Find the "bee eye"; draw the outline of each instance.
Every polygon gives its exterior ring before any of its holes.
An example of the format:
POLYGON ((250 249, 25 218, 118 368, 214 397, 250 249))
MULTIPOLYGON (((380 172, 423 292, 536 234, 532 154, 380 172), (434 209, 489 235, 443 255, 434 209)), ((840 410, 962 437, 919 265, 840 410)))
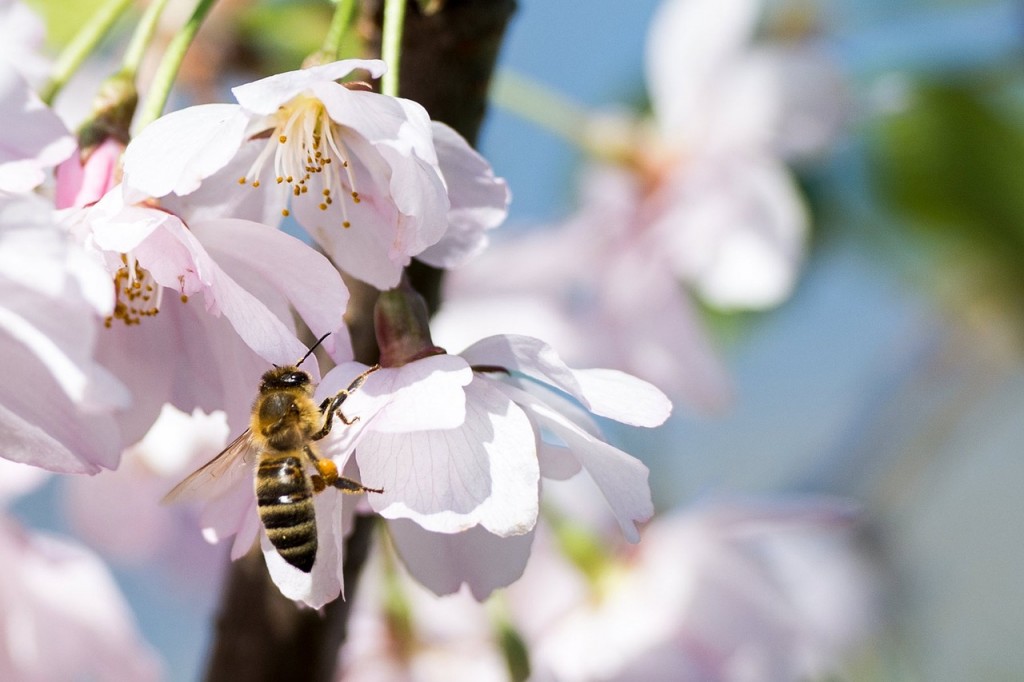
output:
POLYGON ((308 383, 309 377, 303 372, 292 372, 282 376, 280 381, 284 384, 290 386, 299 386, 308 383))

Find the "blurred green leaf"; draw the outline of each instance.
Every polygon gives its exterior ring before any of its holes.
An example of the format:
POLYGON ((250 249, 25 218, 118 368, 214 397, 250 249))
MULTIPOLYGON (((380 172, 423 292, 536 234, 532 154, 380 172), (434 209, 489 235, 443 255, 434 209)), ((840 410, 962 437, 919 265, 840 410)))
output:
MULTIPOLYGON (((333 10, 333 4, 319 0, 315 2, 262 3, 255 5, 242 16, 240 27, 240 44, 244 46, 257 71, 264 73, 278 73, 298 69, 305 58, 320 48, 329 27, 333 10)), ((342 45, 351 45, 354 41, 346 35, 342 45)))
POLYGON ((69 2, 65 0, 26 0, 26 3, 42 16, 47 26, 47 41, 52 48, 58 49, 64 46, 75 34, 103 2, 103 0, 80 0, 76 2, 69 2))
POLYGON ((948 257, 946 265, 968 266, 985 294, 995 293, 1012 296, 1012 302, 1024 310, 1024 174, 1021 170, 1024 153, 1024 112, 997 96, 1002 88, 992 80, 968 78, 955 81, 918 84, 906 109, 885 119, 870 142, 870 156, 877 193, 888 206, 907 219, 907 225, 919 233, 940 239, 948 257))

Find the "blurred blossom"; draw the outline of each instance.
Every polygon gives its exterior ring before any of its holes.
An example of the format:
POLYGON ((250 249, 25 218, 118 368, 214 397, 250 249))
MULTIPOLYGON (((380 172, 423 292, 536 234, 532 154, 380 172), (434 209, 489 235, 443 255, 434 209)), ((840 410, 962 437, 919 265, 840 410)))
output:
POLYGON ((0 120, 4 123, 0 138, 0 192, 26 193, 43 183, 47 171, 68 158, 75 150, 75 140, 58 116, 42 102, 22 76, 8 61, 0 59, 0 120))
POLYGON ((46 37, 46 27, 42 19, 26 4, 17 0, 0 0, 0 62, 5 62, 17 70, 25 79, 34 84, 40 83, 50 67, 50 60, 44 55, 43 50, 46 37))
POLYGON ((32 195, 0 197, 0 353, 5 359, 5 380, 0 388, 0 429, 5 435, 2 457, 59 472, 94 473, 102 467, 111 469, 117 464, 121 446, 115 416, 129 404, 129 392, 95 359, 101 336, 100 318, 112 312, 113 285, 101 266, 57 225, 50 204, 32 195))
POLYGON ((842 119, 843 101, 840 76, 809 46, 757 45, 751 39, 762 4, 754 0, 668 0, 654 17, 648 42, 647 79, 654 114, 647 120, 621 114, 596 114, 582 133, 584 144, 599 160, 583 175, 579 212, 563 224, 499 243, 479 260, 451 274, 436 336, 445 344, 495 332, 531 332, 556 341, 573 363, 620 367, 662 386, 701 410, 714 410, 728 401, 728 381, 682 283, 709 305, 723 309, 761 309, 779 304, 792 291, 808 227, 808 213, 783 160, 819 152, 833 139, 842 119))
POLYGON ((339 654, 341 680, 386 680, 512 679, 511 670, 529 666, 529 679, 538 681, 629 680, 716 682, 821 679, 843 674, 842 664, 872 635, 881 612, 873 568, 855 547, 856 515, 847 502, 823 499, 789 499, 755 504, 714 504, 657 518, 644 530, 642 543, 627 549, 615 538, 605 538, 557 515, 538 526, 532 555, 523 577, 485 606, 476 604, 466 590, 436 599, 395 562, 385 542, 371 560, 354 603, 349 639, 339 654))
POLYGON ((650 381, 701 410, 714 411, 728 402, 728 379, 703 328, 698 311, 678 283, 662 244, 638 224, 638 195, 633 176, 626 171, 607 167, 593 169, 584 177, 582 207, 578 213, 561 226, 497 242, 473 262, 451 272, 446 279, 444 302, 432 325, 437 342, 447 347, 460 347, 481 336, 512 331, 545 337, 575 365, 617 367, 650 381))
POLYGON ((842 118, 843 101, 840 77, 824 55, 807 48, 756 44, 751 41, 763 3, 759 0, 666 0, 654 17, 647 43, 647 81, 653 112, 653 131, 631 160, 645 183, 646 228, 656 235, 677 275, 711 305, 723 308, 763 308, 778 304, 792 289, 808 226, 806 210, 783 159, 820 150, 832 139, 842 118))
POLYGON ((225 214, 234 214, 242 202, 252 204, 255 192, 257 205, 276 211, 259 218, 271 224, 290 212, 342 270, 383 290, 398 284, 402 268, 420 253, 433 265, 449 268, 479 251, 485 242, 484 232, 503 220, 509 196, 504 182, 494 177, 490 167, 456 132, 432 120, 418 103, 369 91, 365 84, 340 84, 335 81, 361 69, 376 79, 386 69, 380 60, 348 60, 276 75, 232 89, 239 104, 215 104, 191 107, 166 115, 143 130, 125 152, 125 184, 157 198, 172 194, 183 198, 199 190, 198 203, 214 203, 225 214))
POLYGON ((378 542, 362 573, 359 591, 353 602, 348 624, 348 636, 339 653, 337 680, 347 682, 431 682, 441 680, 453 682, 506 682, 509 678, 507 665, 495 641, 493 624, 487 610, 466 590, 439 598, 415 582, 395 561, 386 544, 378 542))
POLYGON ((62 497, 70 523, 80 537, 109 558, 120 563, 135 565, 156 562, 174 572, 203 576, 203 584, 210 584, 209 575, 216 574, 223 561, 222 552, 213 550, 195 531, 196 520, 192 511, 180 506, 159 504, 161 499, 176 481, 207 461, 227 444, 228 428, 223 412, 207 415, 198 410, 189 415, 166 403, 157 420, 142 440, 125 451, 119 469, 90 477, 76 477, 63 480, 62 497), (109 532, 116 526, 117 533, 109 532))
POLYGON ((817 679, 841 673, 843 661, 863 645, 880 618, 879 593, 871 567, 855 548, 850 505, 828 500, 787 500, 771 503, 738 505, 718 504, 657 518, 645 531, 642 543, 628 552, 609 553, 597 537, 556 522, 554 532, 538 532, 532 559, 522 579, 508 589, 507 598, 512 621, 528 645, 534 680, 646 680, 743 681, 817 679))
MULTIPOLYGON (((0 515, 0 560, 4 567, 4 579, 0 585, 0 679, 24 682, 50 682, 54 680, 88 679, 112 682, 158 680, 163 675, 156 653, 141 638, 129 608, 109 572, 100 559, 81 546, 48 534, 30 533, 5 515, 0 515)), ((35 469, 0 461, 0 479, 26 481, 39 477, 35 469)), ((8 494, 15 492, 8 488, 4 493, 4 502, 10 501, 8 494)))

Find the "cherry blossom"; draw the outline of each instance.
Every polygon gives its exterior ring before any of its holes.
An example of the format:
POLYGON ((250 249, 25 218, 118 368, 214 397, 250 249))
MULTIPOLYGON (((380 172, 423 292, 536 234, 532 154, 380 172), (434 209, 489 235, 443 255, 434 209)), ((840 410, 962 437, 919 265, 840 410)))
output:
POLYGON ((228 407, 229 424, 242 429, 249 418, 236 396, 250 394, 267 363, 288 364, 302 356, 307 348, 296 338, 291 305, 315 334, 331 333, 323 345, 335 358, 350 358, 351 350, 342 318, 349 296, 339 274, 322 255, 295 238, 273 228, 240 219, 196 220, 188 225, 171 213, 143 204, 126 203, 120 185, 86 208, 68 210, 62 215, 64 225, 104 262, 114 286, 114 308, 107 317, 102 351, 105 362, 133 389, 134 407, 122 423, 126 444, 141 438, 168 399, 183 411, 198 407, 207 411, 228 407), (153 357, 165 358, 161 363, 151 362, 153 357))
MULTIPOLYGON (((423 570, 422 582, 438 591, 452 592, 465 582, 479 599, 517 578, 525 563, 538 513, 540 475, 564 478, 584 469, 591 475, 630 542, 639 539, 636 524, 647 520, 653 512, 644 464, 601 440, 598 429, 584 410, 636 426, 654 426, 666 420, 671 405, 655 387, 615 370, 571 370, 541 341, 524 337, 497 337, 483 340, 460 355, 431 355, 400 366, 377 369, 343 404, 343 414, 353 425, 335 427, 319 445, 319 456, 332 458, 345 474, 384 492, 355 496, 329 490, 314 497, 318 538, 317 560, 308 574, 282 560, 261 530, 250 471, 241 466, 219 478, 201 513, 205 537, 215 542, 234 535, 232 558, 239 558, 259 538, 272 577, 285 596, 319 608, 343 591, 342 550, 353 514, 360 508, 395 522, 393 537, 414 574, 423 570), (436 565, 414 559, 431 537, 454 561, 436 565), (586 409, 570 403, 556 392, 565 392, 586 409), (542 431, 559 442, 539 442, 542 431), (457 561, 458 557, 479 557, 480 561, 457 561), (546 384, 547 388, 533 389, 534 382, 546 384)), ((337 393, 368 368, 359 363, 343 363, 327 374, 316 390, 317 401, 337 393)))
POLYGON ((50 67, 50 61, 43 52, 46 35, 46 27, 41 17, 30 7, 19 0, 0 0, 0 62, 6 62, 32 84, 36 84, 43 78, 50 67))
POLYGON ((44 181, 47 170, 54 167, 69 157, 75 148, 75 140, 58 116, 43 103, 20 74, 8 61, 0 59, 0 120, 4 121, 0 147, 0 192, 27 193, 44 181))
POLYGON ((496 624, 479 602, 466 591, 438 598, 411 579, 385 546, 377 545, 364 569, 348 622, 349 634, 339 653, 337 679, 349 682, 380 680, 452 680, 504 682, 509 679, 508 667, 496 642, 496 624))
MULTIPOLYGON (((97 556, 80 545, 48 534, 29 532, 4 514, 0 518, 0 559, 4 566, 4 579, 0 585, 0 666, 0 679, 32 682, 85 677, 113 682, 126 679, 143 681, 160 679, 162 674, 160 663, 152 649, 141 638, 129 608, 108 570, 97 556)), ((0 500, 5 505, 39 478, 36 469, 0 460, 1 480, 5 481, 0 500), (8 484, 10 480, 21 482, 16 488, 8 484)))
POLYGON ((5 359, 5 380, 0 388, 0 429, 5 435, 2 457, 59 472, 91 473, 116 466, 121 448, 115 414, 129 405, 129 393, 97 359, 101 317, 111 313, 114 298, 112 282, 99 263, 57 226, 48 203, 31 195, 0 198, 0 351, 5 359))
POLYGON ((358 69, 377 79, 386 68, 379 60, 345 60, 270 77, 232 89, 238 104, 216 104, 191 107, 168 114, 147 127, 129 144, 125 156, 125 184, 154 197, 190 195, 213 181, 215 189, 200 196, 200 206, 213 202, 223 211, 236 211, 243 202, 252 204, 253 192, 265 195, 254 204, 275 209, 277 217, 261 216, 263 223, 280 219, 280 213, 291 214, 343 270, 383 290, 395 286, 409 260, 435 246, 426 256, 434 265, 451 266, 478 251, 485 239, 483 232, 503 219, 508 199, 506 186, 457 133, 437 122, 431 122, 424 108, 412 101, 373 93, 362 85, 336 83, 358 69), (444 243, 450 222, 452 233, 444 243))
POLYGON ((652 21, 647 53, 648 79, 653 112, 648 118, 606 113, 595 114, 581 133, 595 160, 582 176, 579 210, 565 221, 499 242, 479 259, 450 274, 435 331, 440 344, 453 345, 493 333, 526 333, 553 340, 572 363, 618 367, 656 383, 701 411, 716 411, 730 400, 730 384, 686 288, 709 305, 722 309, 761 309, 777 305, 792 292, 810 219, 784 160, 821 149, 833 138, 842 118, 841 82, 835 70, 809 47, 767 46, 751 41, 761 5, 757 0, 666 0, 652 21))
MULTIPOLYGON (((426 585, 451 593, 465 581, 479 599, 516 578, 529 552, 530 539, 504 543, 500 540, 528 534, 537 522, 540 477, 565 478, 585 469, 600 490, 629 542, 639 539, 636 524, 647 520, 653 512, 644 464, 605 442, 587 412, 635 426, 655 427, 666 419, 671 407, 664 395, 650 384, 611 369, 572 370, 545 343, 528 337, 498 336, 481 340, 458 355, 434 356, 372 373, 358 393, 350 398, 352 412, 361 416, 360 423, 335 436, 325 450, 344 462, 353 447, 362 480, 385 491, 367 497, 368 505, 387 520, 409 519, 417 525, 395 524, 394 542, 410 569, 426 585), (462 380, 465 399, 443 406, 444 396, 425 391, 419 381, 432 365, 443 362, 454 370, 452 389, 462 380), (451 561, 440 567, 417 559, 430 543, 443 544, 451 561), (464 418, 454 409, 464 401, 464 418), (566 393, 583 408, 560 396, 566 393)), ((352 363, 338 367, 323 378, 327 393, 344 386, 363 366, 352 363)))
POLYGON ((572 560, 559 547, 558 531, 539 533, 533 558, 522 579, 510 588, 507 597, 512 619, 530 649, 534 680, 713 680, 816 679, 840 672, 843 660, 861 646, 878 624, 880 601, 873 569, 857 551, 852 531, 855 514, 848 503, 832 500, 794 499, 752 504, 716 504, 655 519, 645 531, 643 542, 627 554, 577 554, 572 560))
POLYGON ((644 200, 651 209, 646 222, 667 251, 677 275, 712 305, 724 308, 763 308, 777 304, 791 292, 808 225, 807 213, 783 160, 785 153, 819 149, 833 136, 841 118, 840 77, 822 56, 777 46, 763 47, 751 41, 762 4, 759 0, 666 0, 653 19, 647 45, 647 82, 652 102, 654 130, 640 132, 640 151, 634 157, 641 179, 649 183, 644 200))
POLYGON ((207 543, 195 532, 196 520, 191 510, 179 505, 163 505, 159 503, 170 485, 205 463, 226 444, 229 435, 225 413, 204 414, 198 409, 189 415, 165 403, 158 418, 142 440, 125 449, 119 469, 88 477, 69 477, 62 480, 61 497, 69 522, 79 536, 114 563, 133 566, 155 563, 182 581, 200 579, 201 585, 213 585, 208 577, 217 575, 223 564, 223 552, 207 543), (112 527, 117 527, 118 533, 109 533, 112 527))
POLYGON ((591 170, 584 179, 583 204, 578 213, 562 225, 498 241, 477 259, 449 273, 445 283, 445 299, 432 327, 439 344, 457 347, 483 335, 515 332, 549 338, 573 364, 620 368, 659 385, 701 411, 718 411, 729 399, 730 389, 728 377, 707 336, 695 305, 679 286, 671 263, 659 240, 643 231, 638 192, 627 171, 608 167, 591 170), (502 267, 507 262, 517 262, 517 268, 502 267))

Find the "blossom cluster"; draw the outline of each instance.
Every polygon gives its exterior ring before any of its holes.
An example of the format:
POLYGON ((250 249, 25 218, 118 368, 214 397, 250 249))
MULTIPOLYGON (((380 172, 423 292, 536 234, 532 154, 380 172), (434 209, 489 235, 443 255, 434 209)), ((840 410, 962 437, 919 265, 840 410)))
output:
MULTIPOLYGON (((775 134, 794 113, 780 90, 770 92, 768 111, 748 106, 792 59, 749 49, 759 2, 750 1, 667 0, 652 32, 649 81, 654 118, 627 122, 629 145, 593 133, 590 146, 601 158, 587 176, 585 207, 564 227, 494 246, 489 233, 505 221, 511 199, 507 184, 455 129, 433 119, 421 104, 374 89, 389 67, 379 59, 344 59, 266 77, 231 89, 234 102, 184 106, 132 131, 136 85, 112 78, 125 97, 75 123, 77 132, 36 93, 33 61, 0 60, 0 350, 10 365, 0 392, 1 457, 18 470, 80 475, 63 488, 77 531, 111 556, 152 558, 161 553, 194 557, 195 515, 207 541, 230 540, 234 560, 260 546, 272 578, 284 596, 317 609, 344 594, 344 548, 355 513, 376 514, 407 573, 437 596, 468 592, 478 601, 524 577, 531 554, 552 554, 546 490, 570 479, 588 481, 625 542, 637 543, 654 512, 646 465, 604 437, 607 422, 651 429, 668 420, 673 406, 656 382, 698 407, 720 407, 726 393, 725 373, 680 281, 712 306, 774 306, 792 290, 808 217, 783 161, 789 150, 823 144, 827 129, 812 143, 775 134), (255 469, 267 453, 300 458, 308 488, 275 504, 311 495, 316 549, 311 569, 291 563, 270 536, 255 469), (358 363, 351 334, 354 282, 376 295, 374 330, 380 364, 358 363), (430 322, 406 274, 413 260, 451 272, 442 315, 430 322), (157 506, 163 493, 208 461, 215 472, 191 492, 201 503, 187 513, 157 506), (268 436, 301 412, 299 393, 321 421, 281 447, 268 436), (261 427, 270 367, 292 371, 271 404, 292 401, 278 421, 261 427), (136 512, 95 505, 97 497, 120 500, 136 512), (666 65, 688 65, 678 79, 666 65), (115 521, 123 530, 115 537, 104 531, 115 521)), ((90 578, 104 607, 89 613, 126 643, 136 637, 110 580, 86 550, 26 535, 12 522, 0 517, 0 546, 26 586, 45 574, 69 589, 90 578)), ((108 638, 92 646, 112 668, 95 674, 147 679, 159 674, 149 654, 120 662, 108 638)), ((524 618, 517 624, 557 679, 587 679, 589 674, 558 671, 543 642, 557 626, 524 618)), ((26 597, 5 596, 14 614, 48 607, 31 589, 26 597)), ((634 567, 639 575, 666 563, 660 558, 634 567)), ((32 679, 28 663, 10 676, 32 679)), ((667 619, 679 627, 679 604, 667 619)))

